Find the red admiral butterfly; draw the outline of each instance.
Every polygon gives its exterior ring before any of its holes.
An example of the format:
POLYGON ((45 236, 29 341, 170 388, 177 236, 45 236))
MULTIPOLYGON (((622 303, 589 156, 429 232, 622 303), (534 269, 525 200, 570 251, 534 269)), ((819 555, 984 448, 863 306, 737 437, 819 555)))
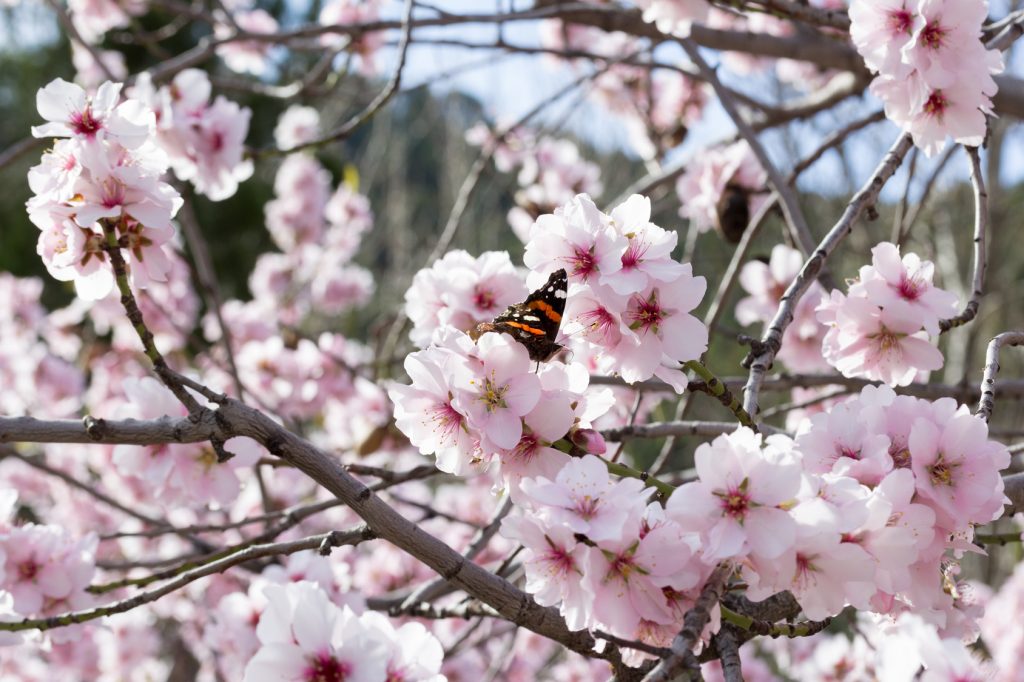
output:
POLYGON ((490 322, 478 324, 469 334, 475 340, 485 333, 496 332, 509 334, 527 349, 530 358, 537 362, 544 362, 551 358, 564 347, 555 342, 566 303, 567 287, 567 273, 562 268, 551 275, 544 286, 530 294, 523 303, 512 305, 490 322))

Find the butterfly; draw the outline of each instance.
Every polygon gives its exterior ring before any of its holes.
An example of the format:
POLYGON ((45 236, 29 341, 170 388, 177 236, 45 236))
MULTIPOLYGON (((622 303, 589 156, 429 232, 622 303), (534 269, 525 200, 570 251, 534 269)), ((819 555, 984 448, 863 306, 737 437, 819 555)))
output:
POLYGON ((509 307, 492 321, 478 324, 469 334, 475 340, 485 333, 496 332, 509 334, 527 349, 530 359, 539 363, 550 359, 564 347, 555 342, 565 307, 567 292, 567 273, 563 268, 552 274, 543 286, 529 295, 525 301, 509 307))

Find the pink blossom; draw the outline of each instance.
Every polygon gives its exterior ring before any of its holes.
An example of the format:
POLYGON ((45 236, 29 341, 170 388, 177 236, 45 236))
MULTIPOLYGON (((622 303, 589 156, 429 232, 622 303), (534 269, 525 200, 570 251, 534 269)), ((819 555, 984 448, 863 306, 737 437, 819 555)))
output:
POLYGON ((93 534, 76 540, 58 527, 29 524, 9 529, 0 538, 0 558, 3 562, 1 587, 13 596, 13 609, 25 616, 48 614, 60 611, 60 605, 80 608, 88 604, 90 597, 85 591, 94 574, 94 556, 97 540, 93 534))
POLYGON ((474 445, 466 424, 466 416, 453 405, 452 385, 445 372, 445 365, 455 361, 444 352, 435 348, 409 354, 405 361, 405 369, 412 381, 410 386, 395 384, 389 388, 388 394, 395 406, 395 421, 397 426, 423 454, 436 454, 438 468, 451 473, 462 474, 469 470, 469 460, 473 453, 474 445))
POLYGON ((525 299, 527 294, 526 288, 516 271, 507 252, 486 252, 476 259, 464 251, 452 251, 431 266, 418 272, 405 296, 405 310, 413 326, 409 337, 417 347, 426 347, 437 329, 447 326, 466 332, 479 323, 491 320, 509 306, 525 299))
POLYGON ((637 510, 637 504, 642 502, 654 492, 637 479, 612 480, 603 461, 596 456, 588 455, 582 458, 570 460, 557 474, 554 480, 543 478, 522 479, 521 486, 523 493, 530 499, 533 506, 544 510, 552 524, 564 525, 574 532, 586 535, 595 542, 613 540, 622 536, 626 522, 637 510))
MULTIPOLYGON (((777 311, 783 294, 803 266, 804 258, 800 251, 781 244, 774 246, 768 264, 756 260, 748 262, 740 272, 740 284, 751 295, 737 302, 736 311, 737 321, 744 325, 759 322, 769 323, 777 311)), ((816 281, 797 303, 793 319, 784 334, 782 347, 777 358, 793 371, 808 372, 823 369, 827 366, 821 355, 821 345, 826 329, 816 318, 815 311, 821 297, 821 287, 816 281)))
POLYGON ((634 194, 611 211, 612 224, 628 238, 628 244, 621 258, 622 267, 617 272, 601 275, 601 283, 611 287, 617 294, 624 295, 643 289, 651 279, 670 283, 686 273, 685 266, 671 259, 671 252, 676 248, 677 238, 676 232, 668 232, 650 222, 650 199, 634 194))
POLYGON ((573 425, 575 417, 570 401, 576 396, 568 392, 556 391, 544 391, 535 407, 524 418, 524 429, 518 444, 500 455, 502 479, 508 488, 513 501, 523 504, 523 497, 519 486, 523 477, 541 477, 553 479, 561 468, 570 460, 567 454, 552 447, 552 443, 564 438, 573 425))
POLYGON ((447 678, 439 673, 444 653, 440 642, 422 623, 410 622, 396 628, 388 618, 382 614, 368 611, 360 616, 360 624, 368 629, 376 631, 377 638, 386 642, 386 682, 446 682, 447 678))
POLYGON ((911 455, 911 466, 916 478, 918 493, 936 512, 942 527, 954 529, 963 527, 970 523, 986 524, 1002 515, 1003 483, 999 471, 1009 466, 1010 458, 1005 446, 988 439, 987 424, 975 416, 963 411, 944 423, 937 424, 925 419, 919 419, 913 424, 908 443, 911 455))
POLYGON ((329 173, 314 157, 302 154, 291 154, 286 157, 279 168, 274 181, 275 197, 264 205, 267 228, 278 247, 287 253, 300 245, 320 242, 324 231, 324 211, 330 195, 331 178, 329 173))
POLYGON ((756 601, 782 590, 789 590, 800 604, 807 619, 818 620, 838 614, 847 604, 866 610, 875 591, 873 563, 867 552, 855 543, 842 542, 839 534, 828 529, 800 526, 794 544, 780 556, 770 560, 754 556, 753 567, 743 572, 752 582, 747 596, 756 601))
POLYGON ((75 208, 75 220, 81 227, 90 227, 103 217, 116 221, 123 217, 128 217, 147 227, 156 230, 166 230, 171 227, 171 220, 184 201, 171 186, 137 166, 110 166, 107 159, 98 159, 99 163, 85 166, 89 173, 81 175, 75 186, 76 196, 68 203, 75 208))
POLYGON ((89 97, 81 87, 58 78, 40 90, 37 95, 37 107, 41 116, 50 123, 31 128, 34 137, 70 137, 89 143, 111 139, 128 148, 136 148, 148 139, 153 123, 152 117, 138 101, 130 100, 119 104, 121 84, 105 82, 98 88, 95 96, 89 97))
POLYGON ((522 558, 526 574, 525 588, 539 604, 546 606, 558 606, 570 630, 578 630, 588 626, 594 597, 586 589, 582 581, 587 553, 586 545, 577 541, 573 532, 568 526, 557 523, 543 523, 532 515, 507 516, 502 522, 501 531, 503 536, 519 542, 526 548, 522 558))
POLYGON ((650 285, 645 289, 631 295, 622 314, 623 338, 610 354, 617 360, 619 371, 625 380, 630 383, 648 378, 653 374, 668 381, 666 369, 678 363, 698 358, 707 348, 708 331, 702 322, 689 313, 699 304, 706 290, 706 282, 702 276, 693 277, 690 264, 682 264, 680 276, 672 282, 650 285))
POLYGON ((850 4, 849 12, 851 24, 850 32, 853 42, 870 70, 896 76, 909 70, 909 65, 902 64, 902 48, 909 43, 913 34, 924 22, 918 10, 919 0, 864 0, 850 4))
POLYGON ((849 476, 867 485, 877 485, 893 465, 889 452, 890 440, 885 434, 866 432, 860 419, 859 405, 848 403, 836 406, 828 412, 811 417, 810 428, 797 438, 796 445, 803 455, 804 466, 807 471, 815 473, 834 473, 849 476))
POLYGON ((188 128, 183 130, 189 152, 189 161, 174 163, 175 174, 181 179, 192 182, 198 192, 207 196, 213 201, 219 201, 234 195, 240 182, 248 179, 254 173, 252 161, 244 158, 244 142, 248 132, 251 110, 219 96, 188 128))
POLYGON ((595 623, 623 636, 632 636, 645 620, 653 624, 676 625, 680 616, 667 596, 698 586, 705 570, 700 563, 692 560, 697 546, 696 536, 685 533, 679 525, 662 517, 660 505, 653 503, 652 517, 643 524, 635 517, 616 535, 587 548, 587 562, 584 575, 584 586, 594 597, 592 618, 595 623))
POLYGON ((533 409, 540 397, 541 389, 538 377, 529 371, 531 363, 526 348, 506 334, 484 334, 476 343, 475 349, 457 364, 453 405, 466 416, 470 427, 480 432, 483 450, 492 452, 496 449, 510 449, 518 443, 522 435, 522 418, 533 409))
POLYGON ((321 257, 311 285, 311 302, 315 309, 329 315, 337 315, 353 308, 365 305, 371 298, 375 289, 374 279, 370 271, 358 266, 352 265, 338 267, 334 259, 321 257))
POLYGON ((916 254, 909 253, 900 258, 899 246, 883 241, 872 249, 872 265, 861 267, 859 282, 850 287, 850 295, 863 295, 877 305, 884 308, 896 301, 905 301, 923 318, 922 325, 929 334, 935 335, 939 333, 939 320, 957 315, 957 296, 936 286, 932 283, 934 266, 932 262, 920 259, 916 254))
POLYGON ((129 0, 125 2, 116 2, 112 0, 71 0, 68 4, 68 9, 71 15, 72 22, 84 40, 92 45, 100 42, 106 32, 114 28, 128 25, 131 16, 142 14, 146 8, 146 4, 141 0, 129 0))
POLYGON ((541 275, 562 268, 566 269, 570 282, 578 281, 586 283, 593 277, 607 277, 622 269, 622 257, 628 246, 628 238, 611 225, 609 217, 599 211, 589 196, 580 194, 568 203, 555 210, 554 214, 540 216, 531 231, 524 255, 524 264, 538 275, 528 284, 541 284, 541 275))
POLYGON ((800 486, 800 470, 796 463, 788 460, 786 453, 792 443, 784 437, 774 435, 762 442, 763 437, 742 426, 734 432, 717 437, 711 444, 701 444, 694 453, 698 480, 681 486, 672 494, 666 506, 666 514, 685 528, 701 532, 702 557, 709 563, 752 553, 771 561, 790 549, 795 539, 796 525, 790 515, 779 507, 793 500, 800 486))
POLYGON ((905 301, 895 301, 883 310, 865 299, 854 296, 844 298, 834 291, 832 301, 819 307, 819 319, 824 322, 829 318, 828 307, 834 309, 835 323, 825 337, 823 351, 826 359, 846 377, 861 376, 896 386, 909 385, 919 371, 928 371, 940 368, 943 363, 942 354, 926 340, 920 315, 905 301))
POLYGON ((68 211, 54 205, 41 210, 37 208, 30 210, 29 217, 41 230, 37 246, 37 252, 51 276, 60 281, 74 281, 77 295, 86 300, 95 300, 107 297, 114 285, 113 271, 107 260, 107 255, 103 247, 105 237, 96 230, 83 228, 73 220, 68 211))
POLYGON ((341 609, 331 603, 326 594, 310 582, 297 582, 283 586, 269 585, 263 590, 268 602, 256 630, 261 646, 245 669, 244 682, 282 682, 342 679, 357 682, 373 682, 386 679, 388 643, 375 628, 365 626, 348 607, 341 609))
POLYGON ((778 244, 773 247, 768 263, 753 259, 746 263, 740 271, 739 280, 740 284, 749 295, 738 302, 735 311, 737 321, 745 326, 757 322, 769 322, 775 314, 782 296, 789 285, 797 275, 802 267, 804 260, 801 252, 784 244, 778 244))
POLYGON ((987 59, 981 40, 981 27, 987 18, 987 2, 952 2, 948 0, 921 0, 919 6, 920 18, 915 22, 912 39, 902 47, 903 57, 906 63, 914 65, 924 79, 931 87, 940 89, 948 87, 961 77, 961 73, 982 79, 978 84, 982 90, 995 89, 995 85, 985 67, 987 59))

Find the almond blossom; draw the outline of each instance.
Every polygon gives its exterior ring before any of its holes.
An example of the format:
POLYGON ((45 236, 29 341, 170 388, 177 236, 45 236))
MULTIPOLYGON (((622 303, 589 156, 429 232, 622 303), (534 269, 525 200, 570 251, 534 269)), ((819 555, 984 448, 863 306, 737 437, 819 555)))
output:
POLYGON ((792 445, 785 437, 773 436, 762 442, 762 437, 745 427, 718 437, 712 443, 699 445, 695 455, 698 480, 681 486, 671 496, 666 506, 666 514, 684 528, 701 532, 701 556, 709 563, 750 554, 761 556, 771 562, 793 546, 797 528, 795 522, 781 506, 793 500, 800 486, 800 471, 798 463, 786 461, 786 450, 792 445))
POLYGON ((861 268, 858 282, 850 287, 850 295, 861 295, 883 308, 897 301, 904 301, 920 314, 925 331, 932 335, 939 334, 939 321, 957 315, 957 295, 939 288, 933 284, 934 263, 923 259, 911 252, 901 258, 899 247, 888 242, 882 242, 872 248, 872 264, 861 268))
POLYGON ((457 386, 452 404, 467 417, 468 424, 481 433, 481 444, 485 450, 508 449, 516 446, 522 435, 523 427, 521 419, 537 404, 541 393, 539 378, 529 372, 530 361, 526 348, 507 335, 493 333, 484 335, 477 341, 475 350, 461 360, 455 369, 457 386))
POLYGON ((576 540, 575 535, 569 527, 553 523, 544 523, 528 515, 507 516, 502 522, 501 531, 503 536, 518 541, 526 548, 522 558, 526 574, 525 588, 539 604, 547 606, 558 606, 570 630, 584 629, 588 625, 593 597, 585 588, 581 578, 583 574, 587 555, 587 546, 576 540))
POLYGON ((666 519, 660 505, 654 502, 649 509, 647 519, 632 518, 617 536, 606 539, 587 549, 587 562, 583 582, 594 598, 592 618, 597 625, 624 636, 633 636, 639 629, 644 640, 643 630, 655 624, 678 626, 679 618, 687 609, 676 609, 672 596, 700 586, 707 570, 701 562, 693 560, 697 543, 696 535, 687 533, 673 521, 666 519))
POLYGON ((97 540, 95 535, 73 538, 65 531, 55 526, 29 524, 6 530, 0 537, 0 588, 12 596, 14 610, 23 616, 48 615, 66 610, 85 607, 92 601, 86 590, 95 572, 94 559, 97 540))
POLYGON ((121 83, 105 82, 99 86, 95 96, 89 97, 81 87, 58 78, 52 81, 37 94, 37 107, 41 116, 50 123, 31 128, 34 137, 72 137, 86 142, 101 141, 109 138, 128 148, 135 148, 145 142, 151 132, 152 118, 139 102, 132 100, 120 101, 121 83))
POLYGON ((347 607, 340 609, 329 601, 325 593, 312 583, 304 581, 281 586, 269 585, 263 590, 268 600, 256 630, 261 646, 245 668, 244 682, 296 682, 335 679, 353 680, 360 682, 382 682, 387 678, 388 642, 378 628, 366 625, 347 607))
POLYGON ((544 509, 553 523, 563 524, 574 532, 584 534, 597 542, 622 536, 624 525, 636 508, 637 501, 647 498, 654 491, 636 479, 612 480, 603 461, 596 456, 588 455, 582 458, 571 460, 562 467, 553 480, 544 478, 524 479, 521 484, 522 489, 533 505, 544 509))
POLYGON ((927 342, 927 334, 922 330, 923 316, 902 299, 895 301, 883 309, 858 296, 845 297, 833 291, 833 298, 819 307, 819 320, 827 323, 834 319, 833 325, 823 340, 823 353, 826 359, 845 376, 854 377, 861 376, 896 386, 905 386, 913 381, 918 372, 936 370, 942 366, 943 357, 939 350, 927 342))
POLYGON ((851 33, 854 43, 869 68, 879 74, 869 89, 884 102, 886 116, 912 135, 916 145, 930 157, 941 150, 950 135, 958 143, 976 146, 982 144, 987 130, 986 116, 993 115, 992 99, 998 88, 993 76, 1003 71, 1003 60, 999 51, 986 48, 982 41, 982 26, 987 16, 987 2, 957 2, 949 0, 866 0, 852 4, 850 9, 851 33))

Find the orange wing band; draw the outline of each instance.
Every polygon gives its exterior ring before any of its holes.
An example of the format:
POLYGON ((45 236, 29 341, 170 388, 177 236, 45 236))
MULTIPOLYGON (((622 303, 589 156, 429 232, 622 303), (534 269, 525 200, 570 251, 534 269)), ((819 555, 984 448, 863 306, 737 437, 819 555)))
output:
POLYGON ((536 300, 528 303, 527 307, 535 310, 539 310, 545 314, 549 319, 555 322, 560 322, 561 319, 561 315, 553 309, 551 305, 541 300, 536 300))

